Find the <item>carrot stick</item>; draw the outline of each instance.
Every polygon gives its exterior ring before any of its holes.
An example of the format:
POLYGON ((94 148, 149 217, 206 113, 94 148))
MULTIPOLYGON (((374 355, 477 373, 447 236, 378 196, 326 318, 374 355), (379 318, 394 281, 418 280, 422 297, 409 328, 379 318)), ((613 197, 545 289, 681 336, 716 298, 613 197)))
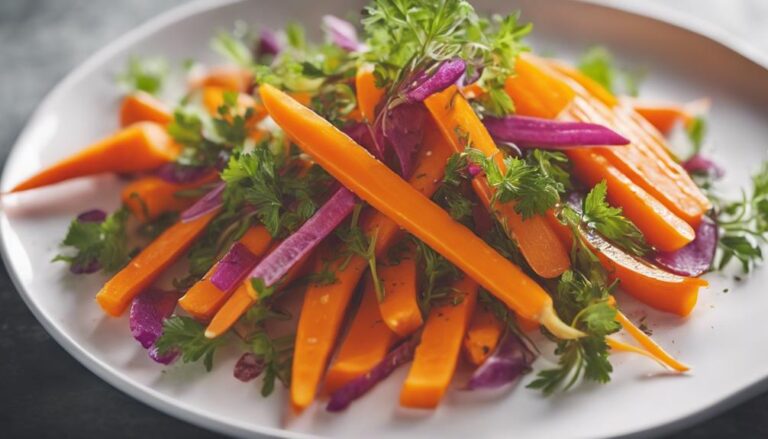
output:
MULTIPOLYGON (((246 121, 246 126, 250 129, 252 128, 267 115, 266 111, 263 106, 256 102, 251 96, 244 93, 238 93, 237 98, 237 110, 240 115, 244 115, 248 109, 253 109, 253 113, 250 118, 246 121)), ((224 104, 224 94, 231 91, 222 87, 210 86, 205 86, 202 90, 202 99, 203 105, 208 113, 215 116, 219 115, 218 109, 224 104)))
POLYGON ((638 328, 621 312, 617 311, 616 319, 622 326, 646 351, 653 358, 674 370, 680 372, 686 372, 691 368, 680 362, 670 355, 646 334, 638 328))
POLYGON ((416 331, 423 323, 422 317, 417 298, 417 275, 415 254, 411 249, 397 265, 387 265, 379 264, 377 269, 383 285, 385 293, 383 300, 379 302, 381 316, 387 326, 399 336, 404 337, 416 331))
POLYGON ((151 122, 140 122, 123 129, 117 133, 93 144, 81 151, 41 171, 15 186, 10 192, 17 192, 49 185, 74 178, 108 172, 121 173, 148 171, 175 159, 179 152, 179 148, 171 139, 162 126, 151 122))
MULTIPOLYGON (((320 340, 332 340, 322 344, 297 344, 295 349, 291 387, 291 399, 293 408, 299 412, 313 401, 324 366, 330 356, 333 344, 344 316, 344 312, 355 288, 368 265, 366 260, 355 255, 350 260, 346 268, 340 272, 338 265, 333 267, 337 280, 333 285, 310 285, 305 294, 305 305, 299 318, 298 331, 307 337, 320 340), (313 307, 307 304, 320 301, 323 296, 334 297, 338 299, 327 306, 313 307), (314 325, 318 321, 326 322, 325 326, 314 325), (313 302, 308 302, 306 298, 312 298, 313 302)), ((426 196, 431 196, 437 188, 439 182, 442 178, 445 164, 451 152, 442 135, 431 121, 425 126, 422 147, 417 154, 416 167, 408 183, 415 189, 426 196)), ((389 247, 400 234, 400 226, 379 212, 368 210, 361 220, 361 228, 367 237, 376 236, 375 254, 380 258, 385 255, 389 247)))
POLYGON ((690 225, 678 217, 663 205, 608 162, 607 158, 585 149, 568 151, 568 155, 573 165, 574 174, 582 181, 591 186, 595 185, 605 179, 608 189, 607 198, 611 204, 621 206, 625 215, 642 231, 647 241, 656 248, 663 251, 674 251, 681 248, 694 239, 695 231, 690 225))
MULTIPOLYGON (((215 312, 219 310, 224 303, 230 296, 230 291, 221 291, 210 281, 210 277, 218 268, 218 262, 205 274, 204 278, 196 283, 184 294, 179 301, 179 305, 192 316, 200 320, 209 320, 215 312)), ((238 242, 246 247, 254 256, 260 257, 267 251, 272 240, 271 236, 265 227, 259 225, 250 227, 238 242)))
POLYGON ((585 75, 578 70, 559 61, 550 59, 546 62, 558 72, 570 78, 576 82, 590 94, 610 108, 618 104, 618 99, 608 90, 599 83, 595 81, 591 78, 585 75))
POLYGON ((494 314, 484 306, 478 306, 475 311, 469 326, 464 342, 464 351, 467 358, 471 363, 478 366, 484 363, 495 349, 503 333, 504 326, 494 314))
POLYGON ((454 374, 464 336, 475 306, 477 295, 477 283, 466 277, 453 285, 463 295, 463 299, 459 304, 448 303, 433 307, 430 312, 410 369, 400 395, 400 404, 406 407, 430 409, 436 407, 444 394, 454 374))
POLYGON ((141 177, 128 183, 121 191, 121 197, 122 201, 140 221, 145 222, 155 219, 162 214, 168 212, 177 212, 185 209, 195 202, 195 198, 176 196, 181 191, 193 189, 216 180, 218 175, 215 171, 193 182, 181 184, 169 182, 157 176, 149 176, 141 177))
POLYGON ((324 392, 330 394, 353 379, 366 373, 383 359, 398 337, 383 321, 381 316, 373 282, 369 277, 364 283, 362 301, 334 360, 326 373, 324 392))
POLYGON ((555 335, 564 339, 581 337, 582 333, 562 322, 554 311, 551 297, 534 281, 527 276, 515 265, 494 251, 490 246, 464 226, 456 222, 444 211, 331 124, 281 91, 270 85, 262 85, 259 92, 271 117, 310 155, 329 173, 376 209, 413 234, 457 266, 520 315, 539 321, 555 335))
POLYGON ((120 127, 126 127, 137 122, 154 122, 164 126, 170 123, 173 118, 171 111, 162 101, 147 93, 139 91, 128 95, 124 97, 120 107, 119 113, 120 127))
MULTIPOLYGON (((543 217, 536 216, 523 220, 522 216, 515 212, 513 203, 496 203, 494 207, 496 217, 510 234, 510 238, 516 242, 527 262, 538 275, 547 278, 559 276, 571 265, 568 254, 543 217)), ((466 146, 467 140, 461 138, 466 135, 473 148, 477 148, 489 157, 495 157, 501 171, 505 172, 505 166, 502 160, 502 154, 468 102, 457 91, 456 87, 452 86, 442 92, 434 94, 425 100, 425 104, 456 152, 462 152, 466 146)), ((480 199, 489 209, 493 191, 488 185, 485 176, 479 175, 473 179, 473 188, 480 199)))
POLYGON ((187 250, 192 243, 204 230, 218 212, 214 211, 188 223, 179 222, 167 229, 130 261, 128 265, 107 281, 96 296, 96 300, 105 312, 112 316, 118 316, 122 314, 132 299, 148 287, 171 265, 187 250))
POLYGON ((210 69, 201 76, 193 79, 190 83, 190 88, 213 87, 220 87, 226 90, 238 92, 246 93, 253 83, 253 76, 250 70, 246 68, 234 66, 218 66, 210 69))
POLYGON ((365 66, 357 70, 356 79, 355 77, 356 95, 359 110, 364 121, 371 123, 375 120, 376 114, 376 107, 384 95, 384 89, 376 87, 375 80, 373 73, 373 69, 369 66, 365 66))

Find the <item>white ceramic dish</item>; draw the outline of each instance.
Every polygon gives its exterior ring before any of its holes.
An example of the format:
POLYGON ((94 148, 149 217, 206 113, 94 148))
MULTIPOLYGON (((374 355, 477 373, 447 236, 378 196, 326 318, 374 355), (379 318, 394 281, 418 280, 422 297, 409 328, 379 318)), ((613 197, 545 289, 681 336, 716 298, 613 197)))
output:
MULTIPOLYGON (((621 295, 622 304, 632 316, 645 312, 659 342, 695 368, 684 377, 660 374, 656 365, 641 358, 619 355, 613 358, 616 371, 612 383, 602 387, 588 385, 570 393, 546 399, 522 386, 501 394, 481 395, 452 390, 436 412, 416 413, 397 408, 397 394, 406 369, 402 369, 343 414, 327 415, 317 404, 297 419, 286 415, 286 393, 278 392, 267 400, 259 397, 257 385, 245 385, 232 378, 233 352, 219 353, 214 371, 208 375, 197 365, 173 367, 165 371, 150 360, 128 332, 126 318, 106 318, 92 299, 104 279, 97 276, 75 278, 61 265, 49 264, 72 216, 90 207, 115 208, 120 181, 101 176, 6 199, 0 219, 3 256, 23 299, 54 338, 84 365, 117 388, 162 411, 210 429, 239 436, 273 435, 277 436, 392 437, 606 437, 659 432, 703 418, 765 388, 768 375, 768 332, 760 329, 768 304, 764 286, 768 280, 768 269, 758 270, 750 279, 737 283, 723 275, 708 276, 713 285, 702 293, 696 311, 685 321, 646 310, 621 295)), ((651 74, 643 89, 646 96, 683 100, 704 96, 713 97, 711 136, 716 157, 722 159, 729 173, 728 184, 746 184, 748 174, 764 159, 768 136, 768 64, 751 50, 714 33, 724 44, 655 19, 598 5, 564 0, 503 2, 484 0, 475 3, 480 11, 503 11, 521 6, 525 18, 536 23, 533 45, 567 56, 597 41, 612 47, 622 62, 647 67, 651 74)), ((274 28, 290 18, 313 26, 324 12, 341 14, 359 8, 360 2, 345 0, 314 2, 286 0, 274 1, 197 2, 166 13, 104 48, 63 80, 45 100, 22 133, 7 162, 2 181, 4 191, 31 172, 116 129, 118 95, 111 80, 130 54, 162 54, 179 61, 191 55, 203 60, 215 59, 208 49, 209 35, 241 18, 274 28)))

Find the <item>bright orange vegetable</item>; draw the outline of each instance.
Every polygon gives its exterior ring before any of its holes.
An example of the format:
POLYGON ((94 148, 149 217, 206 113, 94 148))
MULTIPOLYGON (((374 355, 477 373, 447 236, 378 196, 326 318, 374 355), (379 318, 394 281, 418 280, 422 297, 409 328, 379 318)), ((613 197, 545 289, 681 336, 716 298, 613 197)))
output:
POLYGON ((678 217, 663 205, 608 162, 606 158, 594 152, 584 149, 568 151, 568 155, 573 165, 574 174, 582 181, 591 186, 598 184, 602 180, 606 181, 608 190, 607 197, 611 204, 621 206, 625 215, 642 231, 647 241, 656 248, 663 251, 673 251, 681 248, 693 240, 695 236, 694 229, 687 223, 678 217))
POLYGON ((437 251, 520 315, 539 321, 558 337, 568 339, 583 336, 581 332, 563 323, 555 313, 551 298, 538 284, 523 273, 519 268, 493 250, 490 246, 468 229, 455 221, 443 210, 331 124, 281 91, 270 85, 262 85, 259 92, 271 117, 322 167, 361 198, 437 251))
POLYGON ((365 281, 365 286, 362 292, 362 301, 334 360, 326 373, 324 392, 330 394, 350 381, 366 373, 383 359, 398 337, 383 321, 381 316, 374 286, 369 276, 365 281))
MULTIPOLYGON (((680 362, 665 351, 646 334, 638 328, 621 312, 617 311, 616 319, 622 326, 645 350, 650 357, 678 372, 685 372, 691 369, 688 366, 680 362)), ((608 338, 609 344, 613 347, 612 340, 608 338)))
POLYGON ((444 394, 453 376, 459 356, 463 338, 475 307, 477 296, 477 283, 466 277, 453 285, 463 295, 463 299, 459 304, 447 303, 436 306, 431 309, 410 369, 400 395, 400 404, 407 407, 428 409, 436 407, 444 394))
MULTIPOLYGON (((255 124, 264 119, 267 115, 266 110, 249 95, 244 93, 238 93, 237 98, 237 110, 240 115, 244 115, 248 109, 253 109, 253 113, 246 123, 247 127, 252 128, 255 124)), ((202 88, 202 102, 207 111, 212 115, 219 115, 218 110, 224 103, 224 94, 231 91, 221 87, 207 86, 202 88)))
POLYGON ((375 80, 372 69, 368 67, 363 67, 358 70, 355 78, 356 94, 359 109, 363 120, 373 124, 376 116, 376 107, 384 96, 385 90, 376 87, 375 80))
POLYGON ((468 360, 475 365, 481 365, 493 352, 496 348, 504 330, 504 325, 492 312, 482 305, 478 305, 475 311, 466 334, 464 342, 464 351, 468 360))
POLYGON ((208 70, 201 76, 192 80, 190 84, 190 88, 213 87, 220 87, 230 91, 247 93, 253 82, 253 76, 250 70, 246 68, 235 66, 218 66, 208 70))
POLYGON ((552 67, 557 71, 575 81, 588 92, 597 99, 609 107, 613 107, 618 104, 618 100, 612 93, 597 82, 582 73, 578 70, 561 62, 554 60, 547 60, 548 65, 552 67))
MULTIPOLYGON (((303 337, 321 340, 330 340, 319 344, 297 344, 295 349, 291 387, 291 399, 294 409, 299 411, 308 406, 314 398, 323 369, 329 357, 340 326, 344 317, 344 312, 355 288, 368 265, 367 261, 354 255, 344 271, 336 272, 337 282, 332 285, 310 285, 304 296, 318 302, 323 296, 338 298, 322 307, 309 306, 306 298, 299 320, 298 331, 303 337), (316 325, 316 322, 324 322, 324 325, 316 325)), ((409 181, 410 185, 425 196, 432 196, 442 178, 445 164, 452 151, 439 131, 432 123, 427 122, 422 147, 417 153, 416 166, 409 181)), ((361 228, 368 237, 376 236, 376 256, 382 258, 400 233, 400 226, 379 212, 370 210, 363 214, 361 221, 361 228)))
MULTIPOLYGON (((498 220, 507 226, 511 238, 516 242, 527 262, 538 275, 547 278, 552 278, 560 275, 570 267, 570 260, 567 252, 542 216, 536 216, 523 220, 522 216, 515 212, 513 203, 497 203, 493 208, 498 220)), ((494 157, 503 173, 506 167, 502 161, 502 154, 469 103, 458 92, 454 85, 441 92, 434 94, 424 101, 431 114, 456 152, 462 152, 466 146, 467 140, 461 137, 466 135, 473 148, 480 149, 487 157, 494 157)), ((479 175, 473 179, 473 188, 482 202, 489 208, 493 192, 484 176, 479 175)))
POLYGON ((421 312, 418 302, 417 281, 417 269, 414 251, 409 251, 397 265, 387 265, 379 264, 377 270, 385 291, 384 299, 379 304, 381 316, 387 326, 401 337, 409 335, 417 330, 423 323, 421 312))
POLYGON ((147 93, 139 91, 125 96, 120 107, 119 113, 120 127, 126 127, 137 122, 154 122, 163 125, 167 125, 173 118, 172 112, 162 101, 147 93))
POLYGON ((140 221, 145 222, 156 218, 164 213, 184 210, 195 202, 195 198, 176 196, 181 191, 194 189, 218 179, 218 173, 213 172, 193 182, 184 184, 172 183, 153 175, 141 177, 128 183, 121 191, 121 197, 122 201, 140 221))
POLYGON ((214 211, 187 223, 179 222, 167 229, 131 260, 129 264, 107 281, 96 296, 96 300, 105 312, 112 316, 120 316, 133 299, 152 284, 163 272, 179 258, 200 235, 218 212, 214 211))
MULTIPOLYGON (((230 297, 230 293, 219 290, 211 281, 210 278, 217 269, 218 263, 209 270, 201 280, 196 283, 184 294, 179 301, 179 305, 192 316, 200 320, 208 320, 219 310, 226 300, 230 297)), ((255 225, 250 227, 238 242, 243 245, 252 253, 258 257, 262 256, 268 249, 273 239, 264 226, 255 225)))
POLYGON ((81 151, 48 167, 15 186, 10 192, 17 192, 50 185, 74 178, 109 172, 124 173, 148 171, 175 159, 179 152, 179 147, 173 142, 163 126, 150 122, 141 122, 132 125, 107 138, 93 144, 81 151))

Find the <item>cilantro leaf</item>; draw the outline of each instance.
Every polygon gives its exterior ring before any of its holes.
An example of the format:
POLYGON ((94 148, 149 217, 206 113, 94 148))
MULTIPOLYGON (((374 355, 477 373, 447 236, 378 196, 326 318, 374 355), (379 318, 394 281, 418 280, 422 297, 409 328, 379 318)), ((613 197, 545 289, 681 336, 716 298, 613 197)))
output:
POLYGON ((61 245, 65 247, 70 247, 76 251, 75 255, 67 254, 59 254, 52 261, 63 261, 71 264, 72 268, 92 266, 95 264, 108 273, 116 272, 128 263, 130 259, 130 252, 126 230, 126 224, 131 212, 124 207, 109 215, 102 223, 90 222, 85 222, 75 219, 71 222, 67 233, 61 245))
POLYGON ((606 181, 601 181, 587 195, 583 204, 583 219, 589 227, 593 228, 606 238, 622 248, 636 255, 641 256, 647 253, 650 249, 641 231, 628 219, 622 213, 622 209, 609 206, 606 200, 607 186, 606 181))
POLYGON ((179 350, 183 363, 196 362, 202 359, 207 372, 212 369, 214 352, 226 342, 222 337, 210 339, 205 336, 204 327, 193 318, 174 315, 164 321, 162 334, 155 344, 160 355, 179 350))

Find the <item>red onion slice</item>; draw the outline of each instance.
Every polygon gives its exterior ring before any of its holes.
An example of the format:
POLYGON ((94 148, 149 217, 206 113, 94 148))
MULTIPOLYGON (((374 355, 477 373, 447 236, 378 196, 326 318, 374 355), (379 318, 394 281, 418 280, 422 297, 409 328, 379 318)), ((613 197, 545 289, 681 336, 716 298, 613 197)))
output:
POLYGON ((345 50, 352 52, 357 51, 362 47, 359 41, 358 42, 357 32, 354 26, 347 21, 332 15, 326 15, 322 17, 324 28, 328 33, 333 43, 345 50))
POLYGON ((719 233, 717 224, 711 218, 704 216, 696 231, 695 239, 684 247, 674 252, 660 252, 655 254, 652 258, 654 263, 676 274, 683 276, 697 277, 704 273, 710 268, 715 255, 717 246, 719 233))
POLYGON ((181 220, 186 223, 194 220, 223 206, 223 193, 226 187, 226 183, 222 182, 218 184, 209 192, 181 214, 181 220))
POLYGON ((454 84, 462 77, 466 70, 466 63, 461 58, 455 58, 441 63, 433 74, 429 76, 423 75, 419 75, 415 80, 413 84, 405 93, 409 101, 416 102, 421 102, 430 96, 441 91, 454 84))
POLYGON ((511 142, 522 148, 565 149, 572 147, 628 145, 630 141, 614 131, 601 125, 581 122, 567 122, 523 116, 507 116, 500 118, 487 116, 482 121, 494 139, 506 142, 511 142))
POLYGON ((214 272, 210 278, 211 283, 223 292, 229 292, 235 288, 245 277, 248 273, 258 262, 259 258, 248 250, 246 246, 238 242, 232 245, 229 251, 216 263, 216 267, 214 272))
POLYGON ((712 160, 700 154, 696 154, 681 164, 683 167, 690 175, 696 173, 709 175, 717 179, 722 178, 725 174, 725 170, 718 164, 712 160))
POLYGON ((494 389, 510 383, 516 380, 531 369, 530 367, 536 356, 516 334, 508 331, 499 344, 496 350, 472 375, 467 385, 467 390, 488 389, 494 389))

